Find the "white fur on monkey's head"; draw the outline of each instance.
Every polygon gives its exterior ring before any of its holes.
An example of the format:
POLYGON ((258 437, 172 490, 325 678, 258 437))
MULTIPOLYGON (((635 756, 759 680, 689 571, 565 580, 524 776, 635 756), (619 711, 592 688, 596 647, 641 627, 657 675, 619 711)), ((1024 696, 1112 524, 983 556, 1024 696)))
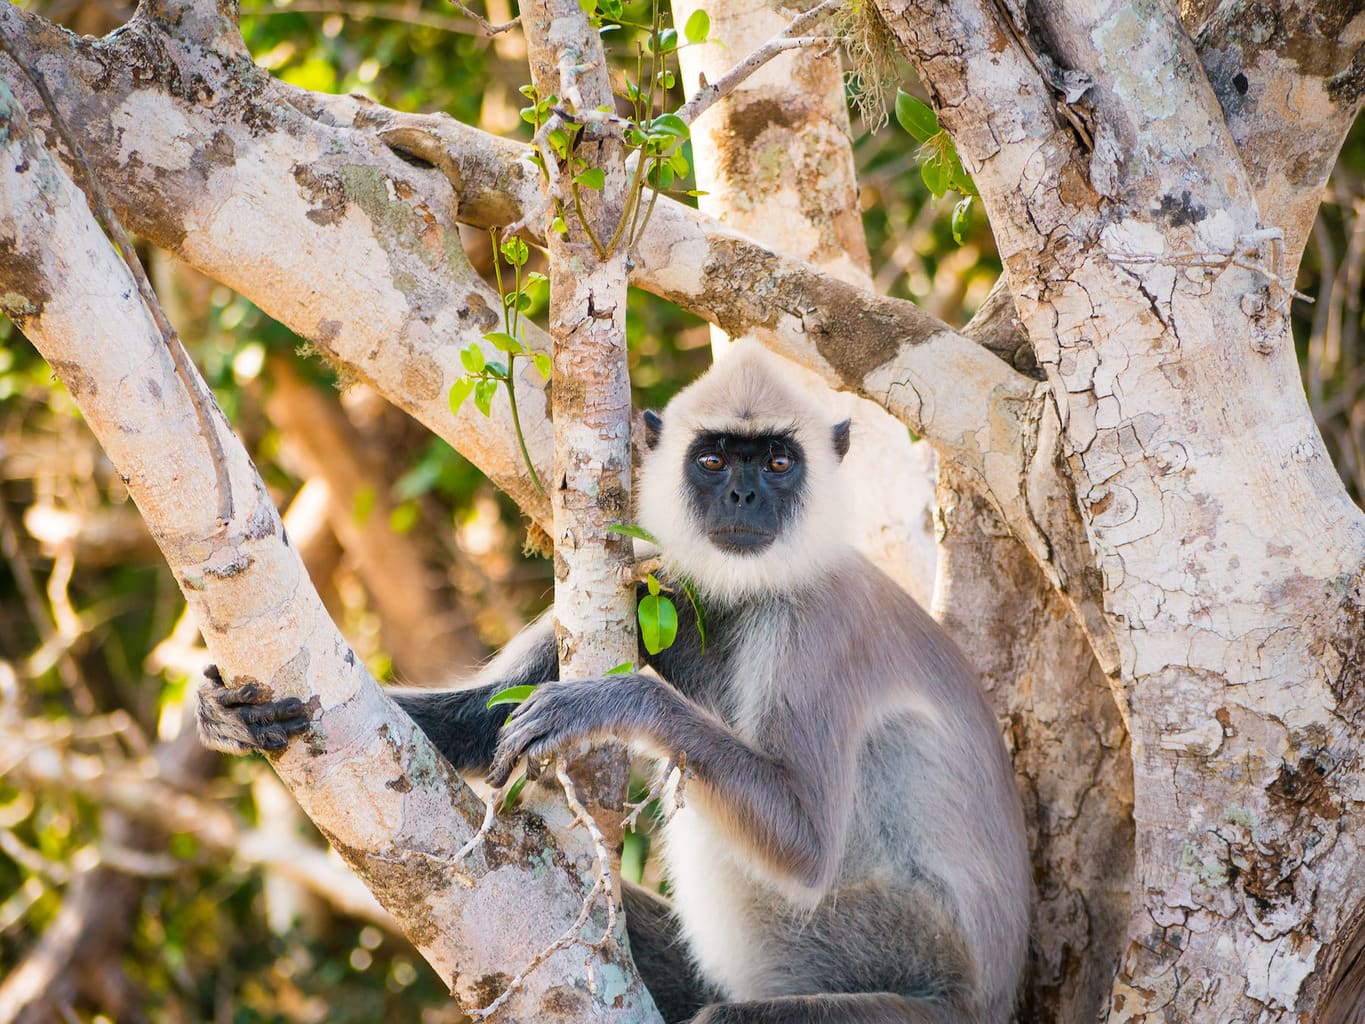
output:
POLYGON ((663 412, 661 429, 650 431, 650 444, 643 461, 639 489, 639 517, 642 526, 657 538, 666 569, 688 579, 702 594, 715 599, 735 601, 758 594, 791 591, 827 575, 830 564, 848 552, 846 521, 851 511, 841 497, 838 468, 848 443, 848 422, 836 423, 834 415, 802 386, 784 379, 786 364, 753 340, 740 340, 713 368, 674 397, 663 412), (798 512, 772 544, 758 554, 726 551, 713 544, 697 521, 686 485, 685 464, 693 440, 703 433, 729 433, 747 435, 790 434, 800 446, 805 470, 798 512))

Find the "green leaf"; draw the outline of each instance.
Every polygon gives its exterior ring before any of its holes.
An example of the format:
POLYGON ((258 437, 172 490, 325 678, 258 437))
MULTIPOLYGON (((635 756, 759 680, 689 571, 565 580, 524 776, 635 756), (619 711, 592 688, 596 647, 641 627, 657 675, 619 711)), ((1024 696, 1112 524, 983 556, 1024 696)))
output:
POLYGON ((687 123, 674 113, 664 113, 648 121, 647 132, 651 138, 670 138, 685 139, 690 137, 690 131, 687 123))
POLYGON ((546 274, 536 271, 532 271, 525 274, 524 284, 527 288, 548 283, 548 278, 546 274))
POLYGON ((920 168, 923 181, 935 198, 942 198, 946 193, 951 183, 951 170, 941 154, 935 153, 924 159, 920 168))
POLYGON ((460 351, 460 358, 463 365, 468 372, 472 374, 482 373, 486 364, 486 359, 482 350, 476 343, 471 343, 460 351))
POLYGON ((684 27, 684 35, 688 42, 696 44, 704 42, 709 35, 710 25, 709 15, 702 9, 696 9, 688 18, 684 27))
MULTIPOLYGON (((490 376, 499 380, 505 380, 509 377, 508 366, 501 361, 495 360, 489 360, 486 365, 485 370, 490 376)), ((489 383, 496 383, 496 381, 489 381, 489 383)))
POLYGON ((666 90, 671 90, 676 83, 676 77, 671 70, 665 70, 656 74, 656 80, 661 87, 666 90))
POLYGON ((522 773, 508 788, 504 797, 502 805, 503 809, 510 809, 514 807, 518 804, 520 796, 528 781, 529 777, 526 773, 522 773))
POLYGON ((649 573, 646 578, 646 582, 648 591, 651 596, 658 596, 661 592, 662 586, 660 582, 653 573, 649 573))
POLYGON ((682 582, 682 589, 692 605, 696 618, 696 623, 700 641, 700 652, 705 654, 707 642, 707 630, 705 612, 692 584, 684 578, 682 582))
POLYGON ((581 186, 600 191, 605 185, 605 171, 600 168, 588 168, 575 176, 574 181, 581 186))
POLYGON ((483 335, 483 338, 501 351, 511 353, 520 353, 524 348, 521 342, 514 336, 505 332, 491 332, 483 335))
POLYGON ((608 527, 608 532, 619 534, 641 540, 657 545, 658 541, 651 533, 640 526, 633 524, 615 524, 608 527))
POLYGON ((351 517, 353 522, 359 525, 365 524, 369 519, 375 507, 377 496, 375 490, 372 486, 365 486, 356 492, 351 511, 351 517))
POLYGON ((655 163, 650 168, 647 174, 647 180, 650 186, 658 190, 664 190, 671 187, 675 179, 674 170, 666 163, 655 163))
POLYGON ((502 243, 500 250, 505 260, 512 266, 521 266, 525 264, 529 255, 529 248, 523 239, 514 236, 502 243))
POLYGON ((622 0, 600 0, 600 8, 605 16, 619 21, 624 15, 624 5, 622 0))
POLYGON ((550 380, 552 373, 552 361, 551 356, 545 353, 536 352, 532 357, 537 370, 547 382, 550 380))
POLYGON ((974 197, 968 194, 954 206, 951 222, 951 228, 954 239, 960 246, 963 242, 963 238, 974 197))
POLYGON ((683 149, 679 148, 666 158, 668 165, 678 177, 685 177, 690 169, 690 165, 688 161, 687 156, 683 149))
POLYGON ((518 88, 518 92, 525 97, 534 101, 537 94, 537 88, 532 84, 524 84, 518 88))
POLYGON ((605 672, 604 675, 625 675, 633 673, 635 669, 634 663, 626 662, 613 667, 605 672))
POLYGON ((419 518, 419 508, 414 502, 404 502, 393 509, 389 517, 389 527, 393 532, 401 534, 410 532, 417 523, 419 518))
POLYGON ((677 631, 677 613, 672 601, 668 597, 651 595, 641 599, 637 608, 637 617, 640 625, 642 641, 650 654, 657 654, 674 643, 677 631))
POLYGON ((670 28, 660 29, 657 35, 650 35, 646 41, 648 50, 652 53, 669 53, 678 46, 678 35, 676 29, 670 28))
POLYGON ((458 415, 460 408, 472 392, 476 382, 474 377, 464 376, 454 382, 449 393, 449 402, 452 413, 458 415))
POLYGON ((585 13, 591 16, 596 13, 598 5, 596 0, 579 0, 579 6, 585 13))
POLYGON ((551 227, 551 231, 561 235, 566 234, 567 230, 566 224, 562 216, 557 216, 552 220, 551 227))
POLYGON ((523 703, 537 689, 536 684, 524 684, 503 689, 494 694, 487 702, 486 706, 489 710, 496 706, 523 703))
POLYGON ((491 404, 499 383, 490 379, 478 380, 475 386, 474 393, 475 405, 485 417, 491 416, 491 404))
POLYGON ((935 113, 931 107, 904 91, 898 90, 894 108, 897 121, 918 143, 924 143, 942 130, 935 113))

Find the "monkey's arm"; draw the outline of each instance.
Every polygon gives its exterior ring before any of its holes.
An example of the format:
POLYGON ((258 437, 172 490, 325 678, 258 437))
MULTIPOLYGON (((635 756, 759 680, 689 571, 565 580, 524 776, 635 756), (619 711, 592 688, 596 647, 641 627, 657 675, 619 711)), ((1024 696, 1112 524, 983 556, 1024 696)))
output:
MULTIPOLYGON (((552 621, 547 615, 524 630, 493 659, 467 687, 456 689, 418 689, 386 688, 386 692, 404 709, 458 771, 485 772, 493 758, 498 730, 507 718, 508 707, 487 708, 487 701, 500 690, 517 685, 541 683, 558 675, 552 621)), ((199 692, 198 714, 201 737, 209 747, 236 754, 284 749, 292 737, 308 730, 313 708, 294 697, 276 701, 268 688, 254 682, 236 686, 224 681, 215 667, 210 666, 199 692)))
POLYGON ((537 761, 590 737, 611 737, 637 744, 662 759, 682 754, 691 775, 685 799, 701 804, 706 814, 772 872, 805 888, 819 892, 831 881, 842 846, 846 815, 839 796, 848 783, 848 768, 840 755, 802 759, 798 754, 827 744, 835 751, 851 749, 852 743, 839 734, 847 729, 837 712, 802 721, 797 714, 775 726, 768 751, 757 748, 714 715, 652 676, 633 674, 554 683, 540 688, 518 709, 498 737, 497 751, 488 779, 501 786, 524 756, 537 761))
POLYGON ((529 626, 491 660, 467 688, 453 689, 386 688, 386 692, 403 708, 457 770, 463 773, 485 773, 493 759, 499 730, 507 719, 510 708, 503 705, 487 708, 487 701, 502 689, 522 685, 534 685, 557 678, 558 668, 552 618, 547 614, 529 626))

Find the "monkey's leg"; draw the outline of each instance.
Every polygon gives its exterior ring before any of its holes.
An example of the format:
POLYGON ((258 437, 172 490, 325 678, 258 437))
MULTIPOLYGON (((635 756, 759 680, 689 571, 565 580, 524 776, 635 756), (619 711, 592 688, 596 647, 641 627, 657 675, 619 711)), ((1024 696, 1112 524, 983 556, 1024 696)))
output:
POLYGON ((686 1024, 712 997, 704 982, 693 966, 667 901, 653 892, 622 879, 621 883, 627 930, 633 959, 666 1024, 686 1024))
POLYGON ((889 993, 829 994, 781 997, 764 1000, 714 1004, 707 1007, 693 1019, 692 1024, 976 1024, 977 1016, 963 1009, 925 1000, 909 998, 889 993))

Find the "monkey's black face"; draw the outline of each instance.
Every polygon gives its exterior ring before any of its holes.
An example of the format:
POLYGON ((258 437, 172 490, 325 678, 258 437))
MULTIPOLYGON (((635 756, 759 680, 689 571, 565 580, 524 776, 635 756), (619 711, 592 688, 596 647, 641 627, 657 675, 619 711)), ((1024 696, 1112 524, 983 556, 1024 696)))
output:
POLYGON ((754 436, 719 433, 700 433, 688 451, 685 470, 691 511, 712 543, 726 552, 756 555, 769 547, 799 511, 804 488, 805 468, 802 449, 789 434, 769 434, 754 436))

